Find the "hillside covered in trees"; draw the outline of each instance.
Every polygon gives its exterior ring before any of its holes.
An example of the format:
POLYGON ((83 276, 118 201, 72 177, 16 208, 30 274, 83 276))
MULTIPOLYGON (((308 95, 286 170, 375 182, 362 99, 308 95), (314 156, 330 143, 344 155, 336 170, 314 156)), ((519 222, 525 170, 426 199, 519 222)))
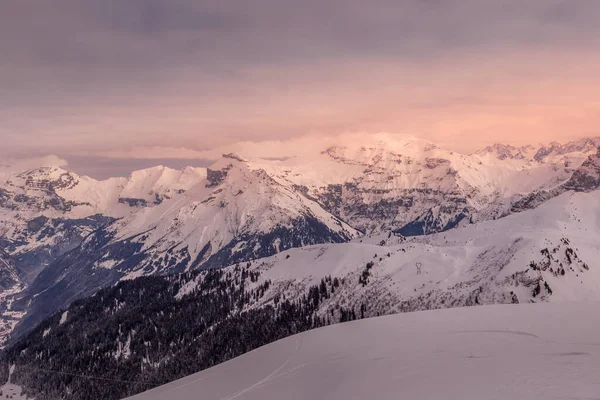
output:
POLYGON ((266 344, 296 333, 335 322, 358 319, 365 306, 357 310, 338 307, 324 314, 319 312, 319 305, 343 284, 342 280, 326 277, 317 285, 308 287, 305 294, 292 300, 269 291, 270 281, 258 282, 259 273, 246 265, 229 268, 162 277, 148 277, 122 282, 114 287, 102 290, 92 297, 73 303, 68 309, 49 318, 24 338, 5 351, 2 357, 2 379, 7 379, 9 365, 15 365, 12 381, 22 385, 29 396, 49 400, 120 399, 213 366, 266 344))

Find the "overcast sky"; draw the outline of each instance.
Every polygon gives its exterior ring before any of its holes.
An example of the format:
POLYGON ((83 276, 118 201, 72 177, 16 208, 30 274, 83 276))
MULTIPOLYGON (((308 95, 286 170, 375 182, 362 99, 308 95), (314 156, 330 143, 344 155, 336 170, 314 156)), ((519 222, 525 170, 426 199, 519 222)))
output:
POLYGON ((184 157, 188 150, 203 150, 241 140, 280 140, 309 133, 336 134, 344 132, 401 132, 423 137, 466 151, 494 142, 522 143, 561 140, 600 134, 600 0, 245 0, 2 0, 0 8, 0 156, 38 156, 50 154, 88 164, 88 170, 107 168, 105 156, 135 152, 143 159, 146 146, 152 147, 151 160, 184 157), (181 157, 171 149, 181 148, 181 157))

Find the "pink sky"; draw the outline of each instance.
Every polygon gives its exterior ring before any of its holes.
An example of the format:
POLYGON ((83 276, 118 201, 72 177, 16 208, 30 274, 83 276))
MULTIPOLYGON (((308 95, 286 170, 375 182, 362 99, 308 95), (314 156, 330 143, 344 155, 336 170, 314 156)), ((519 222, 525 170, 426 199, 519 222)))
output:
POLYGON ((0 16, 0 87, 0 140, 0 157, 56 154, 64 158, 137 153, 142 159, 149 146, 154 158, 180 157, 241 140, 281 140, 311 134, 333 135, 348 132, 398 132, 423 137, 461 151, 471 151, 495 142, 519 144, 567 140, 600 135, 600 56, 595 50, 600 44, 600 2, 583 0, 500 0, 486 3, 478 0, 328 1, 307 0, 301 6, 292 1, 259 0, 250 7, 240 0, 227 3, 189 0, 106 2, 58 0, 51 8, 35 1, 11 2, 0 16), (183 149, 174 155, 173 147, 183 149))

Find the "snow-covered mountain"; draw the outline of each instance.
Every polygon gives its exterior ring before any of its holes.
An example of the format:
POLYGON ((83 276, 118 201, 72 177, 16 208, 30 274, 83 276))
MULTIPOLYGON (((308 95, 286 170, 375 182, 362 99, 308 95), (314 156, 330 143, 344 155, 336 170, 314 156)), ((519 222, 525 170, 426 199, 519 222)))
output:
POLYGON ((150 206, 144 205, 136 212, 98 230, 87 237, 76 250, 62 255, 42 271, 14 306, 29 308, 30 312, 23 325, 30 327, 46 315, 50 303, 54 309, 64 306, 75 298, 92 294, 99 288, 139 276, 182 272, 190 269, 219 267, 233 263, 268 256, 288 248, 320 243, 345 242, 359 235, 358 231, 327 212, 317 203, 288 186, 281 185, 262 170, 234 155, 226 155, 207 170, 206 177, 187 191, 178 193, 175 198, 150 206))
POLYGON ((159 166, 152 168, 133 172, 128 178, 111 178, 101 182, 86 176, 81 176, 58 167, 43 167, 10 175, 2 185, 2 208, 11 210, 45 212, 51 215, 62 215, 66 213, 71 217, 83 217, 95 214, 103 214, 108 216, 119 217, 128 214, 127 206, 131 206, 129 199, 134 203, 143 204, 158 203, 190 188, 206 177, 206 169, 189 167, 179 171, 159 166))
POLYGON ((36 273, 59 255, 79 245, 83 238, 101 226, 131 214, 141 208, 158 204, 184 192, 206 177, 206 170, 201 168, 189 168, 179 171, 163 167, 157 167, 132 173, 128 178, 112 178, 104 181, 100 181, 73 173, 57 167, 43 167, 9 175, 0 186, 0 232, 4 250, 13 255, 23 267, 36 273), (23 261, 19 262, 20 257, 26 257, 23 261))
POLYGON ((217 267, 249 259, 264 257, 288 248, 320 243, 347 241, 359 235, 355 229, 327 212, 315 201, 302 195, 291 187, 279 183, 263 170, 235 155, 226 155, 207 170, 207 180, 176 200, 154 208, 148 208, 110 226, 114 243, 136 237, 130 242, 142 244, 141 251, 152 255, 148 260, 139 264, 133 272, 145 269, 154 272, 163 267, 159 259, 170 259, 176 255, 191 260, 180 266, 177 270, 199 267, 217 267), (138 238, 143 231, 143 238, 138 238))
POLYGON ((198 398, 251 400, 260 399, 327 399, 334 400, 357 399, 454 399, 459 400, 499 399, 595 398, 598 394, 595 371, 600 360, 595 344, 600 323, 594 317, 599 303, 575 303, 558 304, 480 307, 396 315, 346 323, 302 333, 273 343, 225 363, 133 397, 132 400, 189 400, 198 398))
MULTIPOLYGON (((564 193, 534 209, 500 219, 473 224, 447 232, 412 238, 391 234, 367 235, 342 244, 318 245, 289 250, 254 262, 252 269, 261 273, 255 285, 270 281, 270 295, 265 296, 265 303, 277 296, 294 298, 325 277, 334 276, 345 282, 328 301, 322 304, 322 314, 327 314, 341 305, 367 305, 364 310, 365 316, 440 308, 486 304, 555 301, 600 300, 600 266, 596 261, 600 248, 600 211, 596 205, 600 200, 600 191, 588 193, 564 193)), ((193 290, 194 283, 190 283, 185 290, 193 290)))
POLYGON ((547 163, 574 162, 576 163, 586 156, 594 153, 600 145, 600 137, 595 137, 591 138, 585 138, 565 143, 552 142, 548 144, 533 145, 529 145, 518 147, 506 144, 497 143, 474 153, 483 156, 490 154, 501 160, 510 159, 526 160, 547 163))
POLYGON ((576 169, 568 180, 553 188, 545 190, 537 190, 519 200, 513 204, 512 211, 517 212, 522 210, 536 207, 541 204, 550 199, 568 191, 583 192, 588 192, 596 190, 600 188, 600 149, 599 147, 597 153, 590 156, 576 169))
MULTIPOLYGON (((70 172, 58 167, 45 166, 31 170, 3 172, 0 184, 0 249, 3 261, 0 266, 11 265, 17 271, 8 273, 19 278, 17 287, 27 287, 49 265, 62 255, 78 247, 84 238, 98 229, 135 212, 142 208, 155 206, 163 201, 180 195, 206 177, 206 170, 202 168, 187 168, 181 171, 173 170, 162 166, 135 172, 126 178, 116 178, 100 181, 70 172)), ((6 318, 12 321, 12 298, 10 304, 4 296, 0 296, 4 323, 6 318)), ((19 290, 11 289, 13 294, 19 290)))
MULTIPOLYGON (((380 134, 371 136, 340 138, 337 145, 304 149, 286 157, 257 158, 243 154, 226 154, 208 168, 186 168, 180 171, 159 167, 134 172, 128 177, 99 181, 55 167, 45 167, 3 175, 4 183, 0 184, 0 247, 11 260, 26 290, 10 301, 10 312, 29 312, 22 329, 26 331, 42 318, 79 297, 91 294, 99 288, 139 276, 173 273, 200 268, 211 268, 275 255, 284 250, 318 244, 347 242, 364 234, 388 236, 392 231, 401 236, 418 236, 497 219, 542 203, 566 191, 574 191, 573 182, 594 186, 581 176, 589 176, 598 139, 588 139, 566 144, 519 148, 495 145, 473 154, 462 154, 442 148, 428 141, 409 136, 380 134)), ((1 307, 9 312, 8 302, 1 307)))
MULTIPOLYGON (((534 208, 493 220, 479 222, 432 235, 407 237, 392 232, 364 235, 343 243, 318 244, 285 250, 271 256, 219 269, 123 281, 52 315, 9 349, 6 362, 17 365, 16 383, 31 385, 34 394, 53 393, 48 398, 59 398, 67 392, 72 399, 98 389, 94 382, 74 383, 58 375, 52 377, 52 385, 38 374, 36 368, 56 369, 60 372, 113 377, 122 380, 161 383, 218 363, 268 342, 297 332, 333 323, 394 313, 479 305, 600 300, 600 267, 596 261, 600 246, 600 211, 597 207, 600 191, 567 191, 534 208)), ((107 279, 98 269, 65 272, 60 283, 30 299, 36 306, 24 320, 26 324, 56 306, 51 301, 56 298, 67 304, 62 293, 70 293, 90 276, 107 279)), ((141 387, 124 382, 109 389, 102 387, 107 399, 138 392, 141 387)))
POLYGON ((368 233, 394 229, 405 235, 422 235, 446 230, 471 220, 484 220, 502 216, 510 211, 510 204, 531 192, 555 187, 568 179, 576 168, 591 154, 596 152, 596 148, 579 147, 581 152, 571 152, 560 157, 535 160, 531 149, 526 157, 503 157, 496 151, 484 151, 473 154, 462 154, 442 148, 428 141, 409 136, 380 134, 345 143, 341 138, 339 145, 313 151, 306 151, 301 155, 277 161, 263 161, 261 167, 280 182, 290 184, 319 201, 331 213, 340 217, 356 228, 368 233))

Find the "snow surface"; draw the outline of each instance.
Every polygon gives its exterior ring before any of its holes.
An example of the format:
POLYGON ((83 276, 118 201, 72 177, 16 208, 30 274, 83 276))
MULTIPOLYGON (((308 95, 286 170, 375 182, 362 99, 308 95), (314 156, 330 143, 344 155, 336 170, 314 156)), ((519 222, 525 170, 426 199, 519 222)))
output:
MULTIPOLYGON (((2 393, 1 399, 2 398, 16 400, 29 400, 26 396, 22 394, 22 389, 20 386, 13 384, 9 382, 0 387, 0 393, 2 393)), ((38 400, 43 400, 42 398, 38 400)))
POLYGON ((207 400, 321 399, 336 400, 359 399, 474 399, 583 399, 600 397, 598 370, 600 366, 600 319, 596 318, 599 303, 563 303, 469 307, 394 315, 335 325, 299 334, 268 345, 225 363, 130 398, 137 400, 188 400, 200 398, 207 400))
MULTIPOLYGON (((22 394, 22 388, 19 386, 11 382, 12 375, 14 372, 16 366, 13 364, 9 366, 9 375, 7 383, 6 383, 0 387, 0 394, 1 392, 0 398, 6 398, 16 400, 27 400, 26 396, 22 394)), ((37 400, 43 400, 42 398, 37 400)))
POLYGON ((59 325, 62 325, 67 322, 68 315, 68 311, 64 311, 61 316, 59 323, 59 325))

